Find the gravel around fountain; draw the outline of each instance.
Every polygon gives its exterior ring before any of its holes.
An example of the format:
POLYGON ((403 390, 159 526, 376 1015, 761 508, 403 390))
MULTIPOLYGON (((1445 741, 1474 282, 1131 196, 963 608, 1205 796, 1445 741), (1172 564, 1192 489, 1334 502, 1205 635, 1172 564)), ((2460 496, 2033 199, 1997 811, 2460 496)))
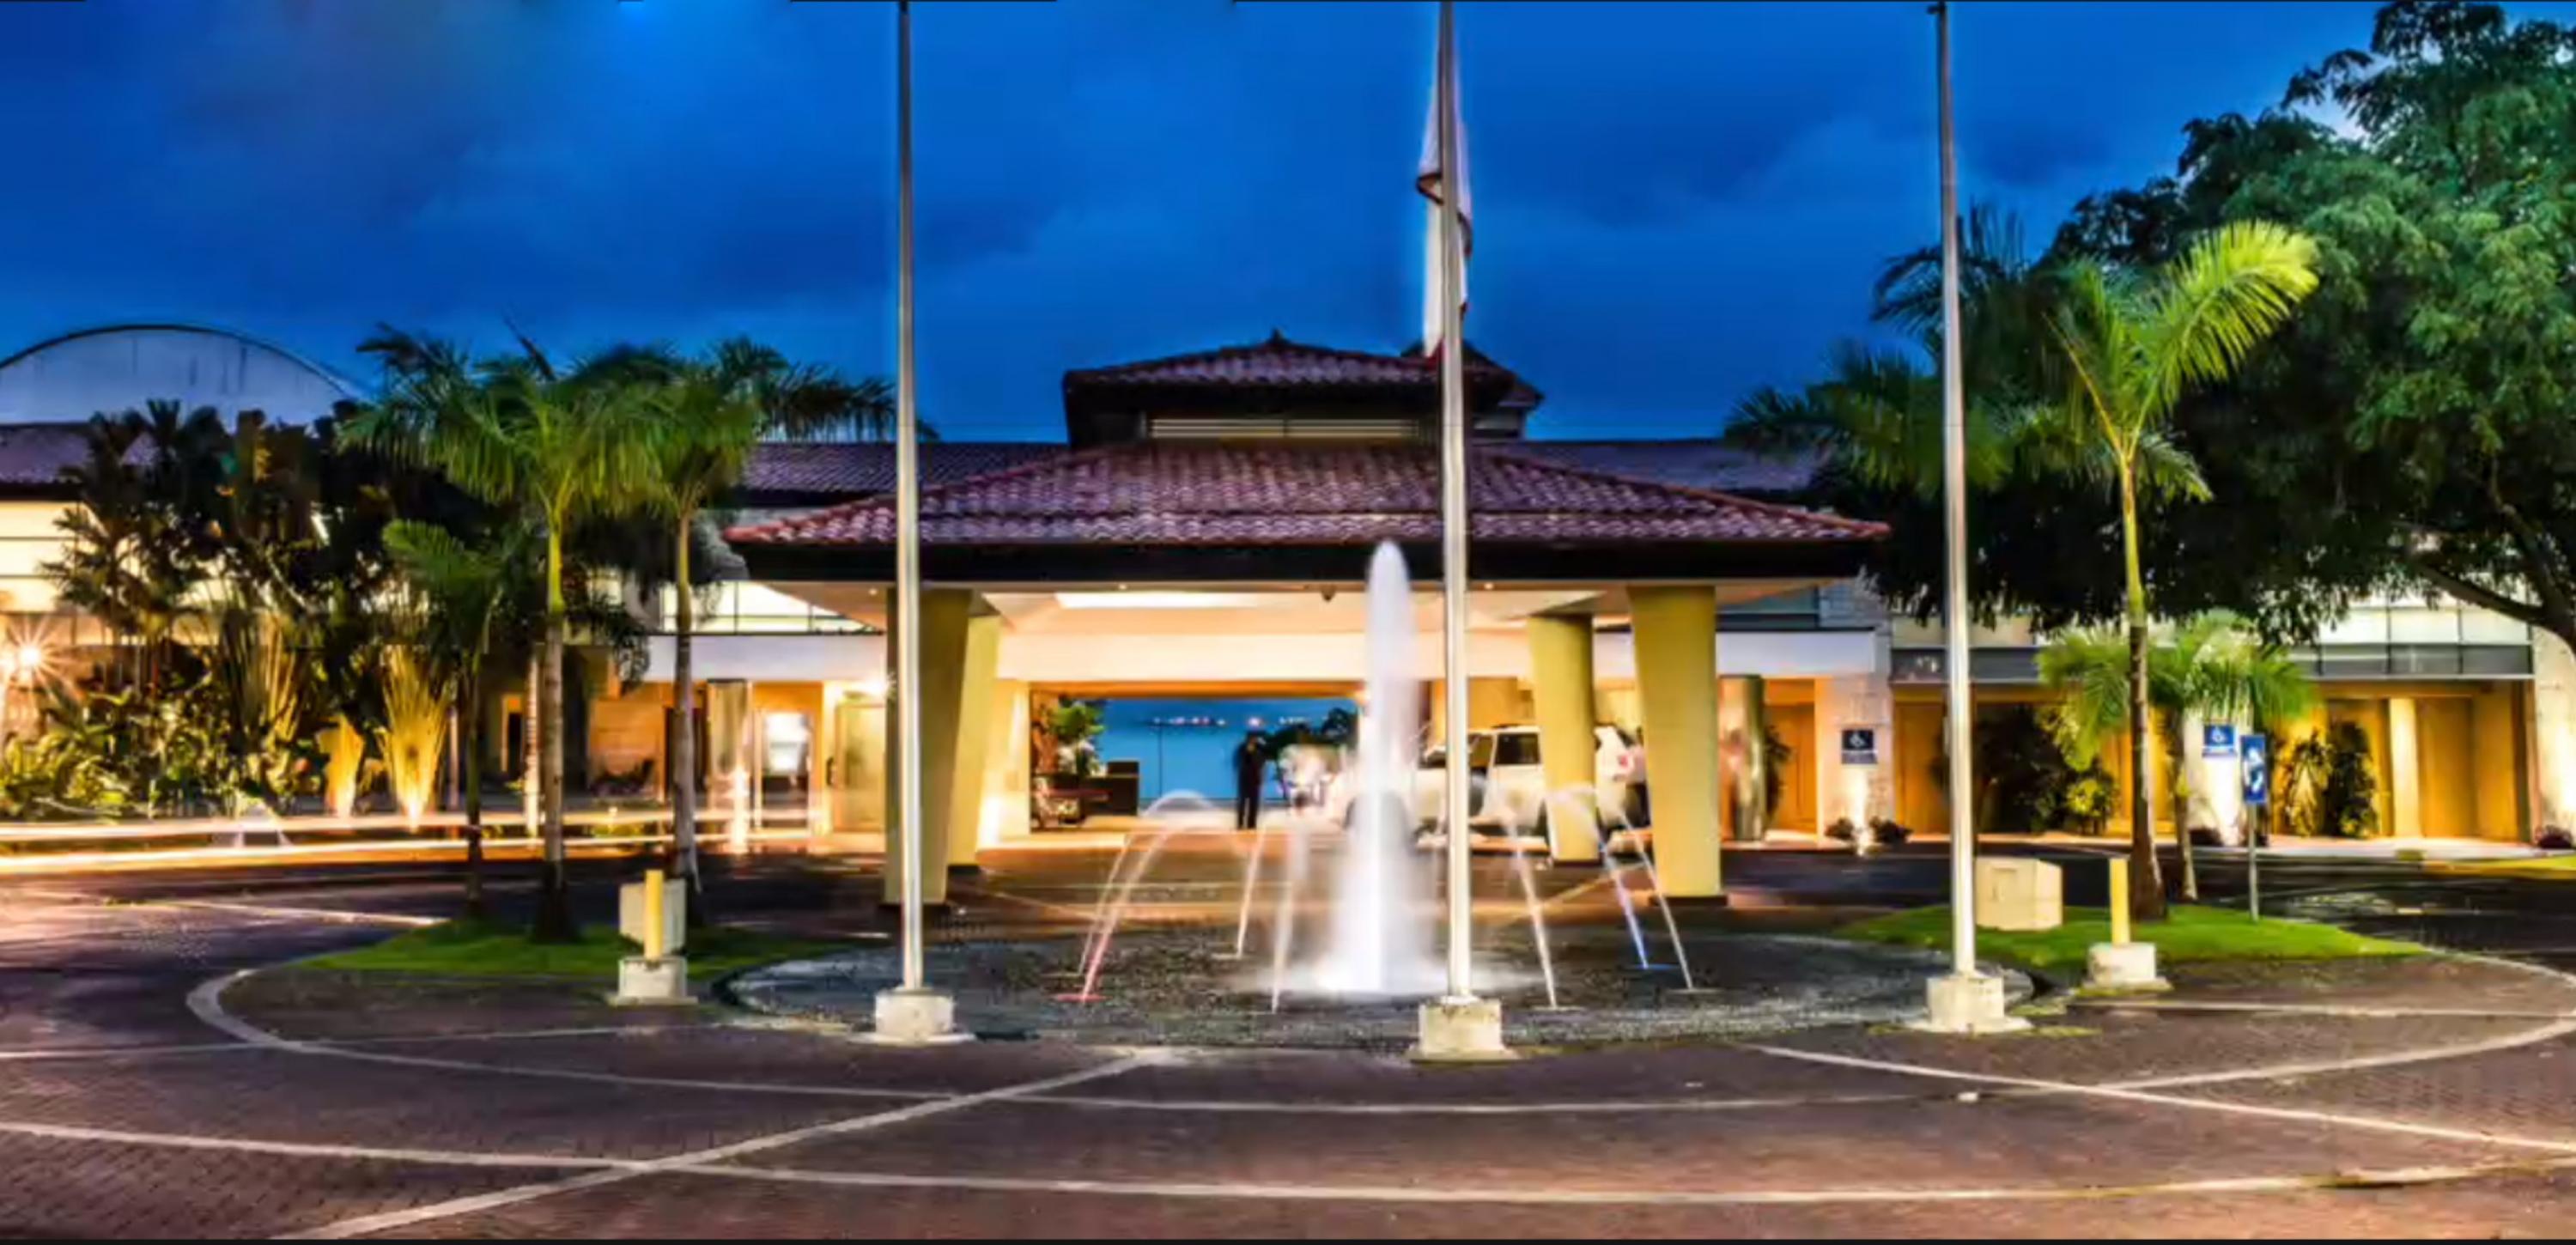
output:
MULTIPOLYGON (((1926 979, 1947 970, 1942 954, 1791 935, 1708 932, 1685 934, 1696 990, 1685 993, 1666 946, 1656 943, 1658 968, 1639 969, 1628 939, 1616 928, 1574 928, 1552 936, 1560 1007, 1549 1011, 1528 937, 1492 937, 1478 952, 1480 992, 1503 1000, 1507 1041, 1524 1048, 1703 1038, 1741 1038, 1821 1026, 1899 1022, 1921 1015, 1926 979)), ((1129 932, 1112 950, 1094 1002, 1067 999, 1080 985, 1081 939, 1031 939, 933 945, 927 955, 928 980, 955 993, 960 1025, 987 1039, 1052 1038, 1103 1044, 1403 1049, 1415 1037, 1417 1000, 1287 995, 1276 1013, 1270 1007, 1268 963, 1257 944, 1252 960, 1229 959, 1230 936, 1211 930, 1129 932)), ((876 993, 899 983, 900 955, 888 946, 775 965, 737 977, 727 987, 737 1003, 768 1015, 867 1027, 876 993)), ((2010 996, 2018 1002, 2032 991, 2026 976, 2005 971, 2010 996)))

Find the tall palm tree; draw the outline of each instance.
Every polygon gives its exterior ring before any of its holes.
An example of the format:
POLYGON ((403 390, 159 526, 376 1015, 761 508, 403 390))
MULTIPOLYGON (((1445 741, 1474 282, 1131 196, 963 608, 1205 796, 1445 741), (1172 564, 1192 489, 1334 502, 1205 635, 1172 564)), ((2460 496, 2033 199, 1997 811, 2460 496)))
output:
POLYGON ((361 346, 387 361, 390 382, 385 400, 353 421, 353 436, 442 472, 452 484, 487 503, 526 517, 542 543, 546 593, 544 640, 537 694, 545 868, 533 936, 543 939, 573 938, 563 832, 563 660, 566 638, 565 544, 576 524, 636 509, 653 468, 647 393, 614 363, 561 368, 523 336, 519 352, 463 367, 461 351, 404 334, 388 333, 361 346))
MULTIPOLYGON (((2116 486, 2120 502, 2126 579, 2126 623, 2130 665, 2128 721, 2134 774, 2148 773, 2149 671, 2149 605, 2140 557, 2138 507, 2142 493, 2205 499, 2208 491, 2189 455, 2167 437, 2166 426, 2178 401, 2197 386, 2227 379, 2315 286, 2317 249, 2313 240, 2276 224, 2241 221, 2207 234, 2171 265, 2147 275, 2088 260, 2073 260, 2061 270, 2061 299, 2050 325, 2068 389, 2047 422, 2064 444, 2083 446, 2082 466, 2116 486)), ((2141 918, 2161 916, 2163 901, 2145 782, 2132 783, 2132 903, 2141 918)))
POLYGON ((693 665, 695 585, 693 556, 705 511, 740 481, 755 443, 765 436, 805 439, 875 439, 891 429, 892 410, 882 381, 849 382, 828 369, 791 363, 780 351, 737 337, 719 343, 701 357, 686 357, 659 347, 622 347, 592 362, 594 372, 615 373, 647 393, 651 414, 650 446, 655 468, 639 485, 644 503, 672 524, 675 729, 668 768, 673 804, 673 866, 691 892, 690 920, 704 919, 704 891, 697 850, 695 693, 693 665))
MULTIPOLYGON (((2178 750, 2187 745, 2180 723, 2191 715, 2207 722, 2281 729, 2315 704, 2316 691, 2304 671, 2279 647, 2264 641, 2239 617, 2226 611, 2211 611, 2186 620, 2150 647, 2145 698, 2165 724, 2168 744, 2178 750)), ((2037 657, 2042 683, 2062 697, 2043 717, 2070 766, 2088 769, 2112 742, 2133 731, 2134 671, 2128 634, 2121 628, 2099 627, 2069 630, 2052 637, 2037 657)), ((2174 806, 2184 897, 2197 898, 2180 751, 2176 751, 2174 806)), ((2132 758, 2133 809, 2146 803, 2150 782, 2141 751, 2132 758)), ((2160 893, 2151 913, 2159 920, 2164 912, 2160 893)))

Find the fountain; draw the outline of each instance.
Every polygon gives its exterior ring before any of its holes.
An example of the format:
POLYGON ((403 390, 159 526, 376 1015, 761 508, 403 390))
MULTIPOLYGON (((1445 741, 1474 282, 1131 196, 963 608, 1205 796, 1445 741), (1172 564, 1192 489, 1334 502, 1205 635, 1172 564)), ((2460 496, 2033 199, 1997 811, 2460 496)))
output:
MULTIPOLYGON (((1366 592, 1367 666, 1365 711, 1361 717, 1344 845, 1324 941, 1317 954, 1273 982, 1274 998, 1282 989, 1331 995, 1387 998, 1437 995, 1445 983, 1444 967, 1431 945, 1434 894, 1431 875, 1415 857, 1412 799, 1419 717, 1419 681, 1414 669, 1415 623, 1410 583, 1401 553, 1391 544, 1380 544, 1369 563, 1366 592)), ((1284 967, 1291 922, 1283 921, 1274 935, 1280 942, 1274 963, 1284 967)))

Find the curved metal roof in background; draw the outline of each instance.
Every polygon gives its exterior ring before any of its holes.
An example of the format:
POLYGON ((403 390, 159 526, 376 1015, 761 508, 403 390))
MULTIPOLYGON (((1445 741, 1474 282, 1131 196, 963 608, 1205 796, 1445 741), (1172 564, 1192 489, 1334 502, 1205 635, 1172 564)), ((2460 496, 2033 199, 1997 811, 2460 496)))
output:
POLYGON ((304 423, 328 415, 336 403, 366 396, 354 383, 283 347, 233 330, 181 323, 135 323, 93 327, 53 337, 0 359, 0 423, 82 421, 97 413, 141 409, 148 401, 175 400, 185 408, 212 406, 229 418, 240 410, 261 409, 275 422, 304 423))

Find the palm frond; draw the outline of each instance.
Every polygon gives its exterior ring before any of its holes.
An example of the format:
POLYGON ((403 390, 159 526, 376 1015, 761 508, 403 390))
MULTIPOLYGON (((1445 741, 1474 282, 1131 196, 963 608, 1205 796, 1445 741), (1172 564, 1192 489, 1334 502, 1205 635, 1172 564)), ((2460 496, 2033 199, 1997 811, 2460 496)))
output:
POLYGON ((2288 319, 2298 303, 2317 287, 2315 240, 2280 225, 2261 221, 2232 222, 2201 238, 2165 271, 2138 308, 2137 333, 2144 365, 2139 398, 2151 418, 2171 408, 2191 385, 2216 382, 2231 376, 2254 347, 2288 319))

